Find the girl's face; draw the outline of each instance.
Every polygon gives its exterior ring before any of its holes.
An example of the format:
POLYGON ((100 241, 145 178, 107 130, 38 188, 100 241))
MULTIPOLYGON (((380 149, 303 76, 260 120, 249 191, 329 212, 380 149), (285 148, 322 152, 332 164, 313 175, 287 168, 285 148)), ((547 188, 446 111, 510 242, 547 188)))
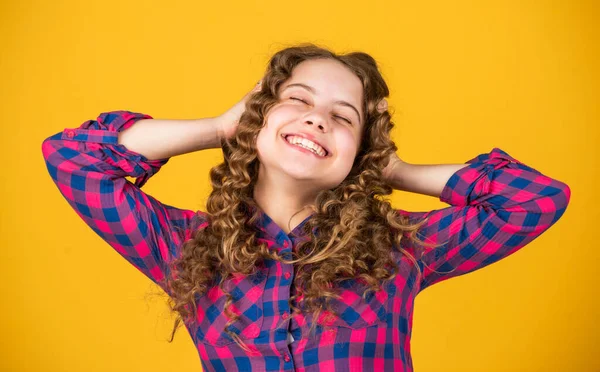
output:
POLYGON ((361 81, 352 71, 338 61, 326 59, 304 61, 295 67, 290 78, 282 84, 278 93, 279 102, 267 113, 266 121, 257 138, 258 157, 262 167, 286 175, 295 180, 310 181, 311 188, 330 189, 340 184, 350 172, 361 141, 364 117, 362 112, 363 90, 361 81), (319 145, 317 154, 289 142, 293 135, 309 139, 319 145), (327 152, 323 157, 323 148, 327 152))

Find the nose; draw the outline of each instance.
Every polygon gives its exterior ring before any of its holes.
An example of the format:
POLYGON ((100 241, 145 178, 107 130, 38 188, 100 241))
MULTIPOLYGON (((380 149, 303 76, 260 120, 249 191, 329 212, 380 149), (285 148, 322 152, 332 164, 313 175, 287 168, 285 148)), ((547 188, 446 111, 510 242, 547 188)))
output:
POLYGON ((316 111, 313 111, 310 115, 305 118, 304 122, 307 124, 316 126, 320 131, 326 132, 328 129, 329 124, 327 120, 321 113, 317 113, 316 111))
MULTIPOLYGON (((325 128, 323 124, 319 122, 316 122, 317 123, 317 126, 319 130, 324 131, 325 128)), ((308 119, 305 122, 308 124, 313 125, 315 122, 316 121, 308 119)))

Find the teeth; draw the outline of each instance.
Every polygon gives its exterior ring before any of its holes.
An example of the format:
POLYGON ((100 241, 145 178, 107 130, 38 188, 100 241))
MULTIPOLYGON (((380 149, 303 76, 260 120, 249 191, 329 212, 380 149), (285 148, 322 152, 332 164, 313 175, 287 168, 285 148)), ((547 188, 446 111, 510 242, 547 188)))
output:
POLYGON ((311 141, 304 138, 291 135, 286 137, 286 140, 290 143, 296 145, 298 145, 311 151, 320 156, 325 156, 326 152, 322 147, 318 145, 311 141))

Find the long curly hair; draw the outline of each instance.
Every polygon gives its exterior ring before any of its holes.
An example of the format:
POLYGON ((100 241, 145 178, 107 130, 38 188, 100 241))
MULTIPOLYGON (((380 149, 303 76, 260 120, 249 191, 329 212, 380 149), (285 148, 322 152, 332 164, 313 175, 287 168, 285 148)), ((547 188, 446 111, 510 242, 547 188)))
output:
POLYGON ((208 290, 218 285, 227 297, 224 310, 229 320, 224 330, 243 348, 243 341, 227 327, 239 318, 231 309, 232 295, 225 290, 224 284, 236 275, 252 275, 265 260, 277 260, 295 265, 297 295, 289 299, 293 316, 301 311, 318 320, 323 311, 336 315, 330 304, 330 299, 338 297, 337 290, 342 281, 352 279, 362 281, 370 291, 378 291, 384 282, 392 279, 398 272, 391 253, 394 247, 409 258, 418 269, 418 276, 422 274, 414 257, 399 245, 403 236, 421 245, 429 245, 418 238, 416 233, 425 220, 410 225, 408 218, 399 214, 384 197, 394 190, 382 179, 382 170, 387 166, 389 156, 398 149, 389 136, 393 125, 389 111, 379 112, 375 106, 390 93, 374 59, 363 51, 340 55, 311 43, 286 48, 275 53, 270 60, 260 89, 249 97, 235 134, 221 143, 225 161, 211 169, 210 177, 213 188, 206 205, 208 223, 205 228, 197 229, 181 248, 181 255, 170 262, 170 275, 166 275, 164 283, 170 292, 169 306, 179 316, 175 321, 170 342, 181 322, 193 322, 197 315, 195 297, 205 295, 208 290), (252 197, 259 170, 256 141, 270 109, 279 102, 278 89, 292 74, 294 67, 304 61, 323 58, 337 60, 354 72, 362 82, 364 95, 362 109, 365 120, 361 144, 350 173, 336 188, 319 191, 313 208, 314 215, 302 226, 302 231, 310 238, 301 242, 290 256, 282 257, 263 242, 257 242, 257 229, 253 226, 260 216, 260 210, 252 197))

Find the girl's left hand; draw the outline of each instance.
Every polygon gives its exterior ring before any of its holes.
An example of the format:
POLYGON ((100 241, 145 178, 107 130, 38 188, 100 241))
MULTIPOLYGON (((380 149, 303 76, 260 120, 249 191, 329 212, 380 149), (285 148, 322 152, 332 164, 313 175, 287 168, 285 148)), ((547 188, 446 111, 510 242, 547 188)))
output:
POLYGON ((405 162, 401 160, 395 152, 393 152, 390 156, 388 165, 383 169, 382 174, 384 180, 388 181, 388 182, 392 180, 394 173, 398 171, 401 166, 401 165, 406 164, 405 162))

